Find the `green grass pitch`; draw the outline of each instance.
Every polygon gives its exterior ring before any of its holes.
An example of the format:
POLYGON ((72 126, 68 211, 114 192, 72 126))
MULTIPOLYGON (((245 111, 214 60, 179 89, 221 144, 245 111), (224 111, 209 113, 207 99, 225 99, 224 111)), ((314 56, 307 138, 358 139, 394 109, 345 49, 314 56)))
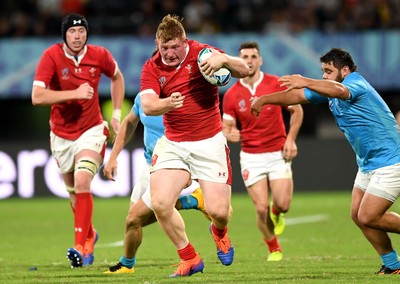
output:
MULTIPOLYGON (((226 267, 221 265, 217 259, 215 247, 209 231, 209 223, 199 211, 191 210, 181 212, 186 222, 187 233, 192 243, 203 259, 205 266, 204 272, 188 277, 169 279, 168 275, 176 269, 172 265, 180 262, 175 249, 156 223, 144 229, 144 239, 138 253, 135 273, 122 275, 105 275, 101 273, 118 261, 123 251, 122 243, 124 231, 124 223, 129 203, 129 198, 95 199, 94 223, 100 235, 95 252, 95 262, 93 266, 76 269, 71 269, 65 255, 67 249, 73 245, 73 219, 68 200, 54 198, 10 199, 0 201, 0 283, 194 283, 363 283, 391 283, 399 281, 399 275, 373 275, 380 268, 380 259, 372 247, 364 238, 359 230, 350 220, 349 213, 351 192, 295 193, 290 212, 286 214, 287 226, 285 231, 279 239, 284 255, 283 261, 274 263, 266 263, 267 249, 255 224, 255 210, 247 194, 234 194, 232 198, 234 213, 229 226, 229 233, 235 249, 235 259, 233 265, 226 267), (30 270, 33 266, 38 270, 30 270)), ((398 235, 391 235, 394 246, 400 250, 398 235)), ((396 203, 392 210, 400 211, 396 203)))

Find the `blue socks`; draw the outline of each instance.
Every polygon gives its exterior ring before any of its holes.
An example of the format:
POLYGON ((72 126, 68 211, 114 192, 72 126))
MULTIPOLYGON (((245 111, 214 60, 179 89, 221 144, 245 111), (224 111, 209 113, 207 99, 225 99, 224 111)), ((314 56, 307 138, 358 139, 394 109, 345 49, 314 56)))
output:
POLYGON ((121 262, 123 266, 130 268, 131 268, 135 265, 136 261, 136 257, 132 258, 127 258, 124 256, 123 255, 120 259, 120 263, 121 262))
POLYGON ((179 199, 181 203, 182 209, 197 209, 198 203, 197 199, 195 198, 191 195, 187 195, 187 196, 180 197, 179 199))
POLYGON ((384 266, 388 268, 393 270, 398 269, 400 269, 400 262, 399 262, 397 253, 394 249, 392 252, 382 255, 381 256, 382 261, 384 266))

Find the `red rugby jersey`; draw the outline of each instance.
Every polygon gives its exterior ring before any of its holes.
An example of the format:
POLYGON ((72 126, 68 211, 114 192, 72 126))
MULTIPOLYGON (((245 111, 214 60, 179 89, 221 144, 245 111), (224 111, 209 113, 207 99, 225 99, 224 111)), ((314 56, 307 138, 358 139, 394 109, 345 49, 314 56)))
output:
POLYGON ((83 83, 87 82, 94 88, 94 97, 90 100, 72 100, 52 105, 50 116, 50 128, 56 135, 69 140, 75 140, 85 131, 94 126, 101 124, 103 121, 99 103, 98 88, 102 73, 109 77, 113 77, 117 70, 117 64, 109 51, 104 47, 86 44, 86 50, 79 63, 70 55, 65 53, 63 49, 63 42, 52 46, 45 50, 39 62, 34 79, 34 85, 44 86, 52 90, 73 90, 79 87, 83 83))

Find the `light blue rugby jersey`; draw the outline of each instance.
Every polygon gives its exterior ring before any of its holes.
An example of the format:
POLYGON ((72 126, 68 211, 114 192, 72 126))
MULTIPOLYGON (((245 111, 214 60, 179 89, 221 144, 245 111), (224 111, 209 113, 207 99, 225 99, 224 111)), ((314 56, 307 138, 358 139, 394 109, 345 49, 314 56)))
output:
POLYGON ((400 129, 392 113, 384 101, 374 88, 357 72, 354 72, 345 77, 342 84, 346 86, 351 94, 351 98, 345 101, 335 98, 330 98, 322 96, 308 89, 303 90, 308 101, 312 103, 319 103, 328 102, 329 106, 338 126, 343 132, 356 154, 357 163, 362 173, 367 173, 382 167, 400 163, 400 129))
POLYGON ((135 115, 140 118, 140 120, 144 126, 144 133, 143 137, 144 143, 144 155, 147 163, 151 165, 151 160, 154 149, 158 139, 164 134, 165 129, 163 123, 163 116, 146 116, 143 111, 140 99, 140 95, 137 95, 135 99, 134 104, 132 107, 132 110, 135 115))

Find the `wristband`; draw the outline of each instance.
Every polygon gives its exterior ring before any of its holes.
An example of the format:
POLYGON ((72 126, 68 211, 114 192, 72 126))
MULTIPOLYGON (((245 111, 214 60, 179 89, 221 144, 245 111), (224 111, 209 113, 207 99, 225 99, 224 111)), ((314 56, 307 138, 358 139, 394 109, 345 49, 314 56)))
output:
POLYGON ((121 109, 114 109, 112 115, 112 119, 117 119, 115 120, 120 121, 121 117, 121 109))

